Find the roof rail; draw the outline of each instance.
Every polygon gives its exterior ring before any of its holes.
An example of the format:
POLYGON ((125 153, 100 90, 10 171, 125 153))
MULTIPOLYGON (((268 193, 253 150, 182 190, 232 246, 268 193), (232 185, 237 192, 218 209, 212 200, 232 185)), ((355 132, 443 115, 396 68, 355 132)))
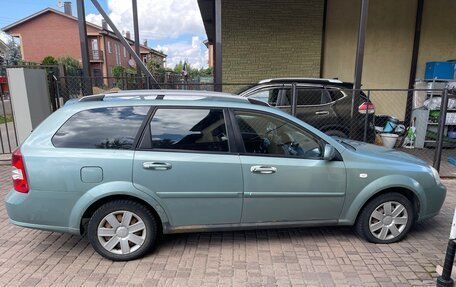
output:
POLYGON ((115 93, 110 93, 86 96, 81 98, 78 102, 103 101, 134 100, 200 100, 219 101, 217 100, 227 101, 249 103, 258 105, 269 106, 269 104, 258 100, 226 93, 217 93, 204 91, 203 93, 199 93, 199 91, 194 91, 187 93, 181 90, 177 92, 173 90, 168 91, 164 90, 140 90, 135 93, 131 91, 126 92, 122 91, 115 93))

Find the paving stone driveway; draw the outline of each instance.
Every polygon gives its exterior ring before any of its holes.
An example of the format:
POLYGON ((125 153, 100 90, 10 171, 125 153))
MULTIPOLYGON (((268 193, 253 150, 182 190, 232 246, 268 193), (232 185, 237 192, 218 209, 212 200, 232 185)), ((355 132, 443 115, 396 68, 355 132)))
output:
MULTIPOLYGON (((416 225, 404 242, 388 245, 377 245, 366 243, 355 236, 351 228, 345 227, 263 230, 259 231, 199 233, 165 236, 155 251, 143 259, 131 262, 112 262, 104 259, 93 251, 86 238, 16 227, 9 223, 3 203, 0 206, 0 285, 43 286, 55 285, 60 286, 123 286, 127 285, 148 286, 356 286, 435 286, 435 265, 442 264, 454 208, 456 204, 456 181, 444 181, 450 190, 445 204, 439 216, 416 225)), ((8 166, 0 166, 0 192, 3 199, 10 187, 8 166)))

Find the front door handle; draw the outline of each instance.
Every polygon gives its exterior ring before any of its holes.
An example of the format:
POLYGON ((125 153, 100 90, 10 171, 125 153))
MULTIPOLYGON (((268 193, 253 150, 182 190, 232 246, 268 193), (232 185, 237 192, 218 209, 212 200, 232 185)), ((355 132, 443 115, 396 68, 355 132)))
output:
POLYGON ((162 162, 145 162, 143 163, 143 167, 144 169, 159 170, 168 170, 172 168, 172 165, 168 163, 162 162))
POLYGON ((277 168, 268 166, 252 166, 250 170, 251 170, 251 173, 264 174, 272 174, 277 172, 277 168))
POLYGON ((329 111, 319 111, 315 112, 315 115, 328 115, 329 113, 329 111))

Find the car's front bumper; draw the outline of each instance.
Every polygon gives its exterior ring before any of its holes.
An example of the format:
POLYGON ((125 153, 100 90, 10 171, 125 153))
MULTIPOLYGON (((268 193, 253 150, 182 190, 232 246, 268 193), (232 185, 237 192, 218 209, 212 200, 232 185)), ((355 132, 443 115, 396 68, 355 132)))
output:
POLYGON ((444 184, 436 184, 435 188, 431 190, 426 190, 427 203, 425 209, 426 210, 421 210, 418 220, 419 221, 433 217, 439 214, 439 213, 444 202, 446 197, 447 189, 444 184))

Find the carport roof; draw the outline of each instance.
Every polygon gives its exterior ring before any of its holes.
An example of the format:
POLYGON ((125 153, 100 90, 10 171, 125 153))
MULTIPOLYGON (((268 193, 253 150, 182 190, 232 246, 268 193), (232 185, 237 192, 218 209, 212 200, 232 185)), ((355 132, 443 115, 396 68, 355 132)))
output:
POLYGON ((198 3, 201 14, 206 32, 209 43, 213 43, 213 42, 215 38, 215 21, 214 16, 215 4, 213 0, 198 0, 198 3))

